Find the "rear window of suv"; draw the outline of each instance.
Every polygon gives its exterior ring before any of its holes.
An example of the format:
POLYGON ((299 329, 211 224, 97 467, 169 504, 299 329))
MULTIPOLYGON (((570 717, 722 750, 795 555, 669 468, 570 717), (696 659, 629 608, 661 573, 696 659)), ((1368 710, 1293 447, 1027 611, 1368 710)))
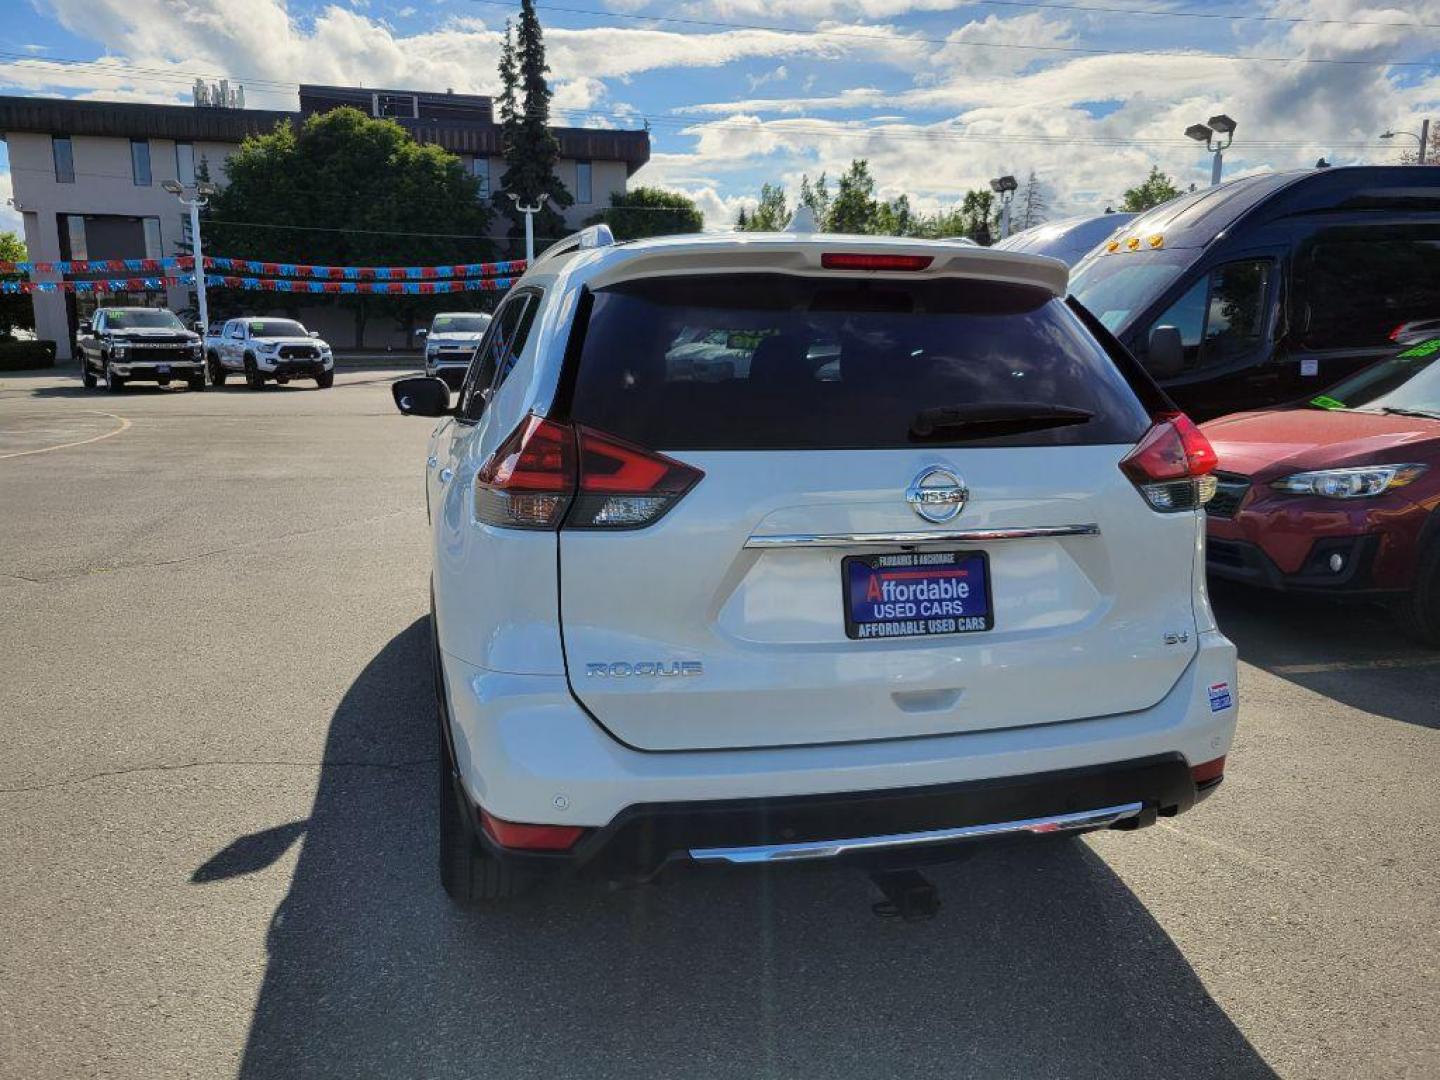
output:
POLYGON ((1133 443, 1145 432, 1149 417, 1112 361, 1065 305, 1038 287, 963 279, 904 282, 746 274, 638 280, 595 291, 569 409, 574 420, 658 450, 903 448, 919 445, 1059 446, 1133 443), (978 438, 934 432, 922 439, 911 428, 922 410, 1027 405, 1069 407, 1093 414, 1083 423, 978 438))

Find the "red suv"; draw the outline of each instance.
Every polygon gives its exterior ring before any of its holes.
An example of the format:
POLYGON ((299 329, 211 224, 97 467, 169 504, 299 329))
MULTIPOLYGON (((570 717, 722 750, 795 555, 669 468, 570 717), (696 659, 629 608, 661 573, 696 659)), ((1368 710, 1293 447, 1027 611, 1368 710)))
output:
POLYGON ((1208 505, 1208 567, 1211 575, 1270 588, 1391 602, 1404 621, 1429 643, 1440 645, 1440 385, 1440 338, 1431 338, 1350 377, 1304 405, 1235 414, 1202 425, 1219 458, 1217 493, 1208 505))

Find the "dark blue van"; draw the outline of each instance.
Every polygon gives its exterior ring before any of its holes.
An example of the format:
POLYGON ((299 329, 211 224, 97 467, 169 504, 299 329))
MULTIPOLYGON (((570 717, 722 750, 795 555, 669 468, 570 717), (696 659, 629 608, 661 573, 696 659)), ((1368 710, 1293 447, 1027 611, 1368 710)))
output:
POLYGON ((1392 335, 1412 321, 1440 318, 1440 166, 1355 166, 1249 176, 1176 198, 1143 214, 1080 263, 1071 275, 1071 293, 1142 361, 1180 407, 1200 419, 1305 397, 1393 351, 1392 335))

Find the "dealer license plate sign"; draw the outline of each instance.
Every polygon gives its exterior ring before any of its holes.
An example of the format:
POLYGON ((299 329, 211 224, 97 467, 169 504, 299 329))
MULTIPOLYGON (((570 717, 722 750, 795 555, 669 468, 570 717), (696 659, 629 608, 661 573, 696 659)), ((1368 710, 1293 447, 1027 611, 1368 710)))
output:
POLYGON ((988 561, 985 552, 918 552, 912 553, 848 556, 842 562, 847 636, 853 639, 874 639, 968 633, 989 630, 994 626, 989 584, 988 561))

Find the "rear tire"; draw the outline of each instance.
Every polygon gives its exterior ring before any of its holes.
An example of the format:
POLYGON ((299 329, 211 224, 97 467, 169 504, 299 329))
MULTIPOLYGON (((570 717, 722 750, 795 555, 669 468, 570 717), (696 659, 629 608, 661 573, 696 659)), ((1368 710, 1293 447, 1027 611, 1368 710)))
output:
POLYGON ((334 370, 323 372, 316 377, 317 388, 322 389, 327 389, 332 387, 334 382, 334 370))
POLYGON ((1405 631, 1430 647, 1440 647, 1440 542, 1432 541, 1427 550, 1421 554, 1412 592, 1395 604, 1395 614, 1405 631))
POLYGON ((190 391, 204 391, 206 388, 206 379, 203 372, 199 374, 187 378, 187 386, 190 391))
POLYGON ((208 358, 207 362, 209 370, 210 382, 217 387, 224 386, 226 379, 227 373, 225 369, 220 363, 217 355, 212 353, 208 358))
POLYGON ((438 784, 439 806, 438 855, 441 883, 450 900, 458 906, 467 907, 515 898, 529 891, 534 883, 533 877, 490 857, 476 836, 468 814, 461 803, 465 798, 460 787, 447 736, 448 717, 444 705, 437 648, 435 660, 438 724, 437 724, 439 772, 438 784))
POLYGON ((87 358, 82 354, 80 358, 81 374, 82 384, 85 389, 94 389, 98 385, 98 381, 97 377, 91 369, 87 358))

